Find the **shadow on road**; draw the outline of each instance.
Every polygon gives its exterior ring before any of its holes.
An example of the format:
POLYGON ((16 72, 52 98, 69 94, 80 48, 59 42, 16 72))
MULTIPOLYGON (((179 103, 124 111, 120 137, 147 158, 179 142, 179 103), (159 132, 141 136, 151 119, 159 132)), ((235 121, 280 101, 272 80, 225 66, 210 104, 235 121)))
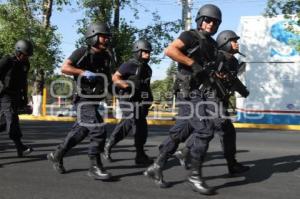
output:
MULTIPOLYGON (((273 174, 278 173, 283 173, 292 172, 300 168, 300 155, 292 155, 288 156, 276 157, 272 158, 264 159, 242 162, 245 164, 249 165, 253 165, 250 170, 243 175, 239 175, 245 177, 245 179, 243 180, 231 182, 226 183, 222 185, 216 187, 216 189, 221 189, 226 187, 239 186, 248 184, 257 183, 264 181, 270 178, 273 174)), ((212 176, 205 178, 207 179, 226 178, 227 176, 228 175, 223 175, 221 176, 212 176)), ((221 166, 216 164, 214 165, 208 165, 211 166, 221 166)))

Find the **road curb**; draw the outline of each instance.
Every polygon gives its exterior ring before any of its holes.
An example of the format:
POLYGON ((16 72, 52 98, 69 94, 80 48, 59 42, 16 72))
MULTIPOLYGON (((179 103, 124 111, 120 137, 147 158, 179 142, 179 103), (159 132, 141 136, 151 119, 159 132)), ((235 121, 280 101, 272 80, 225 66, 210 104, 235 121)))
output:
MULTIPOLYGON (((258 129, 264 129, 285 130, 300 130, 300 125, 283 125, 263 124, 243 123, 233 123, 236 128, 258 129)), ((43 121, 56 121, 69 122, 73 122, 77 119, 74 117, 67 117, 47 116, 40 116, 24 115, 20 115, 20 120, 24 120, 43 121)), ((175 124, 175 120, 168 120, 164 119, 160 120, 148 119, 147 120, 148 125, 158 125, 171 126, 175 124)), ((108 118, 104 120, 106 123, 113 124, 117 124, 120 120, 118 119, 112 118, 108 118)))

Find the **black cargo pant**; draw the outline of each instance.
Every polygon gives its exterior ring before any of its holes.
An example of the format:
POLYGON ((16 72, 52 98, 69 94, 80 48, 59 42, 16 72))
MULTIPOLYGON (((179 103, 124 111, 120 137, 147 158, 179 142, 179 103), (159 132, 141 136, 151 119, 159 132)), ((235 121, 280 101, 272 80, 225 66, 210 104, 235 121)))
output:
POLYGON ((140 149, 142 150, 147 140, 148 132, 148 127, 147 123, 146 118, 148 114, 148 109, 149 105, 141 102, 131 102, 127 100, 124 100, 120 99, 120 107, 122 111, 122 117, 121 121, 117 124, 114 130, 110 136, 109 139, 114 145, 125 138, 131 132, 134 136, 134 144, 138 151, 140 149))
POLYGON ((75 146, 88 136, 90 141, 88 149, 88 155, 91 156, 99 155, 103 151, 107 133, 105 124, 103 123, 103 119, 101 115, 100 115, 98 111, 99 105, 99 101, 88 101, 84 99, 80 99, 80 100, 76 102, 77 112, 77 120, 73 126, 71 130, 67 135, 62 144, 59 145, 59 148, 65 152, 69 151, 73 147, 75 146))
POLYGON ((0 133, 3 132, 7 131, 6 130, 6 120, 4 115, 0 115, 0 133))
POLYGON ((207 151, 210 140, 214 137, 214 132, 218 130, 224 152, 225 158, 234 158, 236 150, 235 143, 235 130, 229 118, 225 118, 228 116, 228 112, 223 107, 219 100, 215 96, 215 92, 202 92, 198 90, 194 90, 189 100, 179 96, 177 99, 179 109, 178 116, 176 123, 169 131, 170 137, 163 141, 159 148, 161 153, 165 153, 169 156, 173 154, 178 147, 179 143, 185 142, 188 137, 187 146, 190 149, 192 158, 203 161, 207 151))
POLYGON ((21 141, 22 135, 21 129, 20 128, 19 119, 17 111, 17 97, 8 95, 6 94, 2 94, 0 98, 0 107, 1 125, 3 129, 6 133, 8 133, 10 139, 14 141, 15 144, 17 149, 24 150, 27 148, 21 141))

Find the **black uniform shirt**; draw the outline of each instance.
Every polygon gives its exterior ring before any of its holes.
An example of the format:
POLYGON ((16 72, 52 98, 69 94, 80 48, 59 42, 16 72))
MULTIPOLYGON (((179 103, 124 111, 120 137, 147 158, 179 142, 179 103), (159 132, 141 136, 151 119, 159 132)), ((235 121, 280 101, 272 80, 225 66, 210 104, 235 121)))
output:
POLYGON ((138 75, 139 71, 140 70, 141 70, 140 72, 141 74, 139 78, 145 83, 148 84, 150 84, 150 80, 152 75, 152 70, 148 64, 141 64, 141 68, 139 68, 140 66, 137 61, 133 61, 132 59, 122 64, 121 65, 118 70, 118 71, 121 75, 123 80, 127 80, 130 76, 138 75))
POLYGON ((184 47, 183 51, 186 55, 187 54, 187 50, 190 48, 191 48, 197 44, 196 41, 197 43, 197 41, 194 36, 190 31, 186 31, 182 32, 178 38, 179 39, 184 43, 184 47))
POLYGON ((118 70, 119 74, 120 73, 122 77, 122 79, 127 80, 129 76, 133 75, 137 75, 138 71, 138 67, 139 67, 138 65, 131 62, 126 62, 122 64, 121 65, 118 70))
POLYGON ((150 82, 152 74, 152 70, 148 64, 139 64, 139 62, 135 60, 131 59, 126 62, 122 64, 121 65, 118 70, 118 71, 121 75, 123 80, 127 80, 132 76, 138 76, 135 78, 138 78, 141 83, 140 90, 142 92, 147 92, 149 96, 150 97, 146 97, 148 101, 152 101, 152 94, 150 86, 150 82))
MULTIPOLYGON (((184 43, 184 47, 181 50, 182 53, 187 56, 194 60, 197 63, 203 66, 208 63, 216 60, 217 50, 217 45, 215 41, 211 36, 203 34, 197 30, 188 30, 190 31, 186 31, 182 32, 178 38, 180 40, 184 43)), ((191 89, 193 89, 197 88, 202 84, 208 81, 207 74, 203 72, 203 73, 197 75, 197 79, 192 79, 190 83, 191 89)), ((181 74, 186 75, 191 75, 192 71, 191 67, 185 65, 181 63, 178 63, 178 70, 181 74)))
POLYGON ((202 36, 200 36, 204 38, 198 39, 200 38, 195 35, 198 34, 202 34, 200 33, 195 33, 198 31, 190 30, 191 31, 186 31, 182 32, 178 39, 179 39, 184 43, 184 47, 181 51, 186 55, 188 55, 188 51, 198 46, 199 46, 195 52, 191 55, 190 55, 197 63, 202 64, 205 62, 214 61, 216 57, 217 44, 213 38, 209 36, 205 36, 203 33, 202 36))
POLYGON ((111 70, 109 69, 110 63, 110 58, 107 52, 93 53, 94 52, 90 50, 89 55, 84 57, 84 56, 87 52, 87 47, 82 47, 80 48, 79 48, 74 51, 73 52, 68 59, 71 60, 75 67, 82 68, 80 69, 88 70, 95 73, 100 73, 109 74, 107 73, 111 70), (80 63, 77 62, 81 61, 80 62, 80 63))
POLYGON ((22 62, 18 61, 16 57, 7 55, 3 57, 0 61, 0 77, 2 82, 4 86, 4 90, 2 91, 5 93, 16 95, 27 95, 27 74, 30 67, 30 65, 28 61, 26 62, 22 62))
MULTIPOLYGON (((106 51, 101 51, 103 52, 96 53, 91 50, 87 49, 87 47, 82 47, 77 49, 72 53, 68 59, 73 63, 74 67, 90 71, 94 73, 100 73, 106 77, 101 76, 97 76, 94 81, 90 81, 86 78, 82 78, 80 84, 81 82, 80 88, 81 86, 81 93, 87 95, 103 95, 106 88, 110 89, 111 83, 110 61, 110 57, 106 51)), ((74 79, 77 81, 78 76, 74 76, 74 79)), ((97 100, 96 97, 95 100, 97 100)))

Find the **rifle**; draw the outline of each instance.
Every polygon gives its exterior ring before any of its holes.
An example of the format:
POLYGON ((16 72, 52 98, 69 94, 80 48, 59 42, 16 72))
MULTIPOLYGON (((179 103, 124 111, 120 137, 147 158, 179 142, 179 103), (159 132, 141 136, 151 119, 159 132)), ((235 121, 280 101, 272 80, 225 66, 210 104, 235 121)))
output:
POLYGON ((217 62, 211 62, 207 64, 206 64, 205 68, 209 68, 213 69, 209 72, 209 79, 211 84, 214 85, 220 98, 224 100, 230 98, 228 97, 234 93, 232 92, 238 92, 241 96, 246 98, 249 94, 249 92, 247 88, 240 80, 237 76, 237 74, 233 72, 229 69, 228 65, 224 64, 225 58, 223 54, 219 53, 218 56, 217 62), (224 74, 227 76, 223 79, 218 78, 216 74, 220 74, 220 73, 224 74), (213 67, 210 66, 213 65, 213 67))
POLYGON ((209 83, 212 87, 216 89, 218 97, 222 100, 228 100, 231 94, 231 93, 227 88, 219 77, 217 77, 217 74, 218 72, 219 74, 223 67, 223 62, 219 63, 219 65, 217 68, 215 62, 210 62, 204 65, 204 67, 207 74, 208 72, 208 77, 209 83))
POLYGON ((230 72, 228 76, 228 81, 229 87, 232 92, 236 92, 240 94, 242 97, 247 98, 250 93, 246 86, 243 84, 237 76, 233 76, 230 72))

